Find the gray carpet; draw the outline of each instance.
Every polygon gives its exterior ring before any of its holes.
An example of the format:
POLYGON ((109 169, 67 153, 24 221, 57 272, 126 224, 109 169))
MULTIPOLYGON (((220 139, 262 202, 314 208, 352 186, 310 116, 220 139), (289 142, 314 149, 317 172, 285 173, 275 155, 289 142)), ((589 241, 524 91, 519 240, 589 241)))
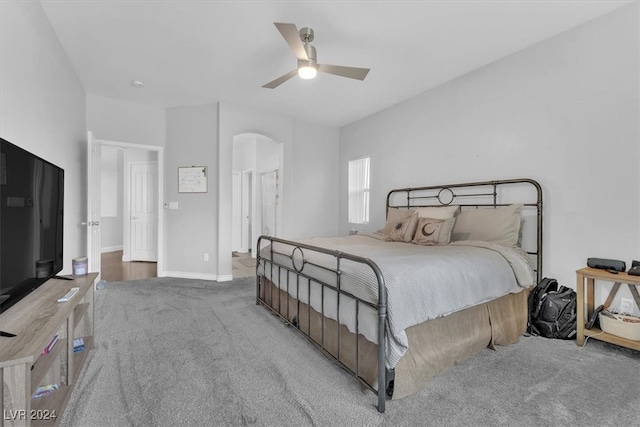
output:
POLYGON ((61 422, 65 426, 197 426, 201 425, 318 426, 414 426, 431 425, 454 426, 557 426, 636 425, 640 417, 640 353, 592 340, 581 350, 574 342, 523 337, 517 345, 482 351, 479 355, 436 378, 428 387, 416 395, 396 401, 388 401, 386 414, 377 413, 375 394, 363 391, 355 380, 327 359, 302 337, 255 303, 255 277, 223 283, 181 279, 161 278, 110 284, 96 293, 96 339, 61 422))

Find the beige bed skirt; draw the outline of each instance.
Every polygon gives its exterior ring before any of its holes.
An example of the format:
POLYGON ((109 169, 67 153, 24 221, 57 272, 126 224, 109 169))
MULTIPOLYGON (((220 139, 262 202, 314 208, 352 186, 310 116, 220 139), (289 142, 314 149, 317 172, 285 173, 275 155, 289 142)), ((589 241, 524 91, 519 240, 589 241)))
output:
MULTIPOLYGON (((530 293, 526 290, 515 294, 509 294, 494 300, 436 319, 413 326, 406 330, 409 343, 409 349, 396 366, 393 393, 393 400, 414 394, 425 387, 431 378, 468 359, 486 347, 504 346, 515 343, 527 328, 527 298, 530 293)), ((337 322, 322 315, 307 305, 298 301, 276 287, 267 278, 261 277, 260 298, 282 316, 295 325, 331 356, 355 373, 375 389, 377 384, 377 344, 371 342, 362 335, 358 335, 358 348, 356 352, 356 336, 343 325, 338 326, 337 322)))

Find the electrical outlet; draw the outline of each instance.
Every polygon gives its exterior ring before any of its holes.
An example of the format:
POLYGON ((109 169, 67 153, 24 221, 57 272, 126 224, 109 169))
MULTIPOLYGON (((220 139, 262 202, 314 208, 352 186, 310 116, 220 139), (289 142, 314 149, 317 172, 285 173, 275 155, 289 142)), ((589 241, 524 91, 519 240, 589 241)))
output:
POLYGON ((203 258, 205 262, 208 262, 209 260, 209 255, 208 253, 204 253, 204 254, 203 258))
POLYGON ((632 312, 632 308, 633 300, 628 298, 621 298, 620 309, 621 312, 626 313, 630 313, 632 312))

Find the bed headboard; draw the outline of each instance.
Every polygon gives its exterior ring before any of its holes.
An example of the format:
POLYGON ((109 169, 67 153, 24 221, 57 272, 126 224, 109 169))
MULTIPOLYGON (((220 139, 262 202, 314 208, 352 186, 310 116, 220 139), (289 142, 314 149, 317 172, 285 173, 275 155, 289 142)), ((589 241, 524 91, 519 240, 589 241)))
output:
POLYGON ((489 181, 396 189, 390 191, 387 196, 386 206, 387 212, 390 207, 405 208, 457 205, 464 209, 494 208, 518 203, 523 205, 522 216, 522 241, 521 246, 532 258, 536 275, 536 284, 541 280, 543 269, 543 206, 541 185, 534 180, 525 178, 489 181))

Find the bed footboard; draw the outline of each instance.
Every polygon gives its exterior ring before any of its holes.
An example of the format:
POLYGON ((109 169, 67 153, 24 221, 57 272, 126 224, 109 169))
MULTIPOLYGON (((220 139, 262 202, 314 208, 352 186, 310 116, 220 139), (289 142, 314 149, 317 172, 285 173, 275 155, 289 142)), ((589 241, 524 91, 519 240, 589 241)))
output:
POLYGON ((390 377, 385 365, 386 346, 387 295, 383 276, 377 265, 369 259, 342 252, 262 235, 258 240, 257 248, 266 248, 257 252, 256 283, 256 304, 262 304, 303 335, 339 366, 351 373, 364 385, 378 395, 377 409, 380 413, 385 411, 386 391, 390 377), (369 269, 377 281, 377 298, 364 297, 344 288, 341 280, 342 266, 345 262, 356 263, 369 269), (374 309, 377 314, 377 342, 374 346, 364 338, 360 324, 361 312, 374 309), (361 362, 368 352, 374 351, 377 346, 377 372, 373 375, 363 372, 361 362), (349 320, 341 319, 346 306, 355 307, 354 317, 349 320), (320 329, 312 327, 312 318, 320 318, 320 329), (345 345, 344 341, 355 335, 354 345, 345 345), (353 348, 356 355, 344 351, 345 346, 353 348), (317 262, 318 257, 322 257, 322 262, 317 262))

